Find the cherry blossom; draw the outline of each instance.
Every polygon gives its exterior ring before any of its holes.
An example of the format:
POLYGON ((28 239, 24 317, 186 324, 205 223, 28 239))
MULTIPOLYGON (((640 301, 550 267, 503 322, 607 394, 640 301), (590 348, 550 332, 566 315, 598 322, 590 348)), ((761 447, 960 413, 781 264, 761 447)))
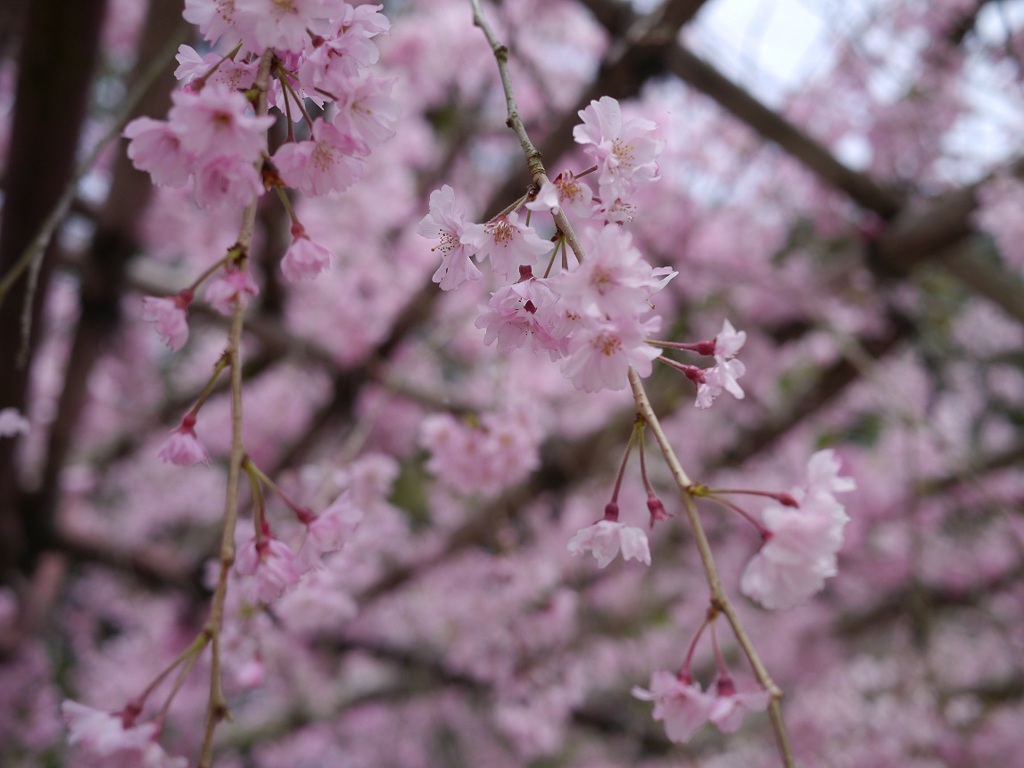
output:
POLYGON ((318 561, 322 554, 341 550, 364 517, 363 511, 354 505, 351 494, 345 492, 329 506, 306 523, 306 537, 298 553, 298 560, 309 568, 318 561))
POLYGON ((304 232, 296 235, 281 262, 281 269, 286 278, 292 282, 313 279, 330 267, 334 257, 331 251, 324 246, 310 239, 304 232))
POLYGON ((136 168, 150 173, 154 183, 164 186, 177 188, 186 185, 196 161, 195 156, 183 148, 181 139, 169 122, 156 120, 145 116, 134 120, 125 127, 123 135, 130 140, 127 153, 136 168))
POLYGON ((175 187, 182 186, 190 175, 194 176, 196 202, 205 207, 218 207, 228 204, 245 205, 262 192, 262 184, 254 165, 266 146, 265 132, 274 121, 274 117, 253 115, 248 101, 235 89, 220 83, 210 83, 200 91, 178 91, 172 94, 173 105, 167 123, 139 117, 126 126, 124 135, 130 139, 128 153, 136 167, 150 172, 156 183, 175 187))
POLYGON ((231 268, 227 268, 207 285, 204 294, 205 300, 221 314, 227 316, 231 315, 237 302, 241 302, 243 307, 247 304, 248 298, 258 296, 259 290, 249 271, 231 268))
POLYGON ((746 333, 742 331, 736 331, 728 319, 724 319, 722 329, 716 336, 714 340, 713 353, 718 362, 729 360, 735 357, 746 341, 746 333))
POLYGON ((343 2, 340 8, 341 14, 335 13, 329 29, 319 39, 314 41, 314 49, 299 69, 300 77, 305 87, 311 91, 317 88, 330 92, 342 93, 347 90, 351 79, 362 69, 377 63, 380 52, 372 39, 390 30, 390 21, 380 12, 382 5, 362 5, 355 7, 343 2))
POLYGON ((174 75, 176 79, 188 82, 197 77, 202 77, 220 63, 223 57, 214 52, 210 52, 203 56, 190 45, 180 44, 175 56, 178 66, 175 70, 174 75))
POLYGON ((616 198, 610 202, 602 203, 596 210, 594 215, 604 219, 605 224, 616 224, 620 225, 627 224, 633 221, 636 215, 636 206, 631 203, 625 202, 620 198, 616 198))
POLYGON ((809 483, 805 486, 792 489, 791 494, 798 504, 796 509, 775 502, 762 511, 762 520, 766 530, 764 544, 748 564, 742 576, 740 587, 742 592, 768 609, 788 609, 802 602, 823 588, 825 580, 837 573, 836 554, 842 543, 842 532, 848 518, 833 493, 853 490, 853 479, 838 476, 838 463, 831 450, 814 453, 808 464, 809 483))
POLYGON ((654 702, 653 718, 664 722, 667 736, 672 742, 685 743, 709 720, 716 699, 702 690, 700 684, 693 681, 688 675, 681 677, 665 670, 659 670, 652 673, 650 690, 634 687, 632 691, 633 696, 641 700, 654 702))
POLYGON ((179 427, 173 430, 158 455, 161 460, 180 466, 190 466, 198 464, 209 464, 209 458, 205 448, 199 441, 194 429, 196 418, 193 414, 188 414, 183 418, 179 427))
POLYGON ((715 694, 708 713, 708 719, 724 733, 731 733, 738 730, 746 713, 765 711, 770 701, 771 697, 767 690, 762 689, 744 692, 738 692, 732 678, 722 672, 715 683, 715 694))
POLYGON ((229 33, 238 34, 234 28, 236 13, 236 0, 185 0, 185 8, 183 14, 186 21, 198 27, 200 31, 207 40, 214 44, 222 36, 229 33))
POLYGON ((253 577, 249 584, 249 597, 253 602, 270 603, 277 599, 284 591, 298 583, 301 575, 295 553, 283 542, 272 536, 254 537, 238 549, 235 564, 235 571, 240 575, 253 577))
POLYGON ((659 178, 658 169, 655 159, 663 149, 663 143, 648 136, 657 128, 653 122, 640 118, 623 121, 621 109, 617 100, 606 96, 593 102, 578 114, 584 122, 573 129, 573 137, 599 165, 599 183, 601 197, 606 200, 627 199, 637 183, 653 181, 659 178))
POLYGON ((589 551, 597 559, 599 567, 604 568, 621 552, 624 560, 634 559, 647 565, 651 565, 651 556, 647 537, 642 529, 626 525, 620 522, 604 519, 592 525, 579 530, 568 543, 568 550, 575 556, 589 551))
POLYGON ((772 504, 762 512, 762 520, 768 532, 767 540, 745 569, 740 586, 743 593, 770 609, 788 609, 800 603, 823 588, 825 579, 834 576, 837 571, 835 555, 838 537, 836 524, 826 516, 772 504))
POLYGON ((316 26, 316 20, 335 16, 338 8, 337 0, 290 0, 286 3, 269 0, 234 0, 235 22, 242 32, 244 41, 251 50, 260 51, 266 48, 280 48, 299 52, 309 41, 307 29, 316 26))
POLYGON ((587 259, 575 269, 560 275, 556 282, 558 291, 565 303, 577 311, 597 318, 638 316, 650 310, 650 296, 665 286, 676 273, 672 269, 667 277, 655 271, 632 244, 632 237, 617 226, 605 226, 588 238, 587 259))
MULTIPOLYGON (((1018 677, 1021 468, 1007 461, 1019 453, 1024 395, 1012 273, 1024 263, 1019 165, 1021 19, 974 0, 880 4, 867 15, 841 5, 812 25, 828 50, 813 69, 766 91, 753 66, 728 68, 734 88, 698 94, 682 59, 656 57, 613 85, 599 76, 663 43, 654 3, 619 3, 615 14, 592 13, 579 1, 483 3, 504 43, 525 129, 562 172, 534 191, 517 139, 503 127, 504 103, 488 49, 462 0, 400 1, 392 37, 378 5, 258 0, 185 0, 208 42, 179 50, 175 120, 141 118, 124 130, 130 159, 160 186, 146 212, 107 151, 74 186, 76 202, 40 275, 27 388, 11 400, 34 418, 28 439, 2 441, 4 487, 22 502, 53 500, 53 536, 37 536, 25 502, 5 506, 1 550, 30 549, 12 565, 16 589, 0 590, 0 743, 16 764, 140 765, 179 745, 196 765, 211 688, 211 645, 158 682, 146 710, 167 715, 146 725, 97 710, 95 731, 139 746, 98 757, 81 725, 63 746, 59 702, 68 690, 97 707, 146 690, 189 643, 220 621, 220 679, 233 724, 216 725, 216 765, 510 765, 779 766, 767 718, 758 715, 739 739, 697 730, 706 721, 732 733, 767 697, 727 676, 720 652, 691 660, 708 678, 660 671, 713 614, 728 663, 749 667, 711 595, 658 437, 678 451, 728 597, 754 645, 786 694, 785 713, 796 766, 838 759, 857 766, 1016 765, 1020 755, 1019 702, 986 695, 1018 677), (191 287, 221 312, 251 295, 225 268, 239 239, 239 205, 263 193, 265 183, 287 193, 262 197, 245 266, 270 292, 242 331, 242 450, 287 494, 321 513, 303 520, 265 486, 268 552, 289 545, 298 583, 281 556, 238 548, 256 572, 230 572, 221 612, 209 613, 219 562, 200 594, 188 574, 217 552, 234 424, 226 375, 205 399, 210 364, 229 340, 224 319, 172 305, 149 316, 178 355, 115 304, 122 286, 191 287), (614 460, 626 448, 634 404, 622 388, 631 362, 642 372, 655 347, 705 356, 691 379, 709 412, 685 407, 689 383, 658 376, 649 391, 665 435, 643 426, 654 493, 629 465, 621 485, 638 529, 671 511, 674 518, 645 531, 655 567, 596 568, 564 547, 604 499, 614 460), (232 93, 228 134, 252 117, 260 45, 274 44, 269 97, 280 155, 260 173, 266 127, 240 141, 183 132, 188 120, 220 122, 211 93, 232 93), (566 213, 582 247, 512 257, 474 217, 500 211, 523 232, 556 233, 549 212, 566 213), (182 454, 218 460, 183 474, 158 460, 168 413, 179 414, 202 399, 203 439, 179 427, 182 454), (649 749, 624 697, 642 669, 657 728, 694 749, 649 749), (339 260, 316 251, 296 264, 320 277, 297 286, 286 278, 297 216, 339 260), (452 186, 463 229, 433 216, 433 243, 415 237, 431 188, 452 186), (928 643, 915 643, 899 606, 909 587, 929 606, 928 643), (592 103, 568 153, 577 95, 613 86, 622 104, 592 103), (769 493, 789 462, 804 463, 816 444, 829 444, 787 493, 769 493), (763 98, 757 121, 716 101, 747 90, 763 98), (809 599, 836 574, 835 589, 799 611, 757 614, 809 599), (666 345, 707 327, 704 351, 666 345), (761 129, 788 124, 787 141, 767 149, 761 129), (595 706, 618 712, 581 738, 595 706), (719 481, 749 494, 720 507, 719 481), (851 466, 871 485, 849 502, 851 466), (859 347, 871 353, 871 370, 842 360, 859 347), (729 509, 748 504, 760 540, 729 509), (447 233, 462 258, 430 250, 447 233), (74 567, 17 574, 55 558, 74 567), (85 346, 100 319, 107 344, 85 346), (634 153, 664 138, 661 155, 634 153), (888 269, 904 258, 928 270, 888 269), (386 152, 366 154, 394 132, 386 152)), ((48 116, 84 158, 111 121, 111 106, 152 51, 136 49, 144 2, 113 0, 98 58, 99 88, 80 130, 59 98, 48 116)), ((34 158, 41 192, 56 144, 23 141, 14 129, 26 112, 13 51, 31 49, 16 31, 0 53, 0 142, 13 186, 17 159, 34 158)), ((713 40, 700 17, 679 32, 712 71, 750 40, 713 40)), ((10 187, 2 232, 15 233, 25 197, 10 187)), ((257 501, 243 485, 238 509, 244 526, 257 501)), ((2 332, 16 346, 22 333, 12 311, 2 332)), ((761 46, 775 51, 783 10, 761 46)))
POLYGON ((792 490, 798 501, 823 497, 830 497, 834 494, 850 492, 856 489, 856 482, 852 477, 839 476, 840 462, 834 451, 830 449, 815 452, 808 461, 807 472, 808 477, 807 484, 792 490))
POLYGON ((185 290, 173 297, 164 298, 152 297, 146 297, 142 299, 143 311, 143 319, 155 323, 158 332, 172 352, 180 350, 188 340, 189 332, 186 313, 187 308, 193 297, 191 290, 185 290))
POLYGON ((440 243, 431 250, 440 251, 442 259, 441 264, 433 275, 433 281, 437 283, 442 290, 451 290, 468 281, 477 279, 482 275, 471 259, 477 254, 476 249, 461 239, 471 227, 466 221, 465 209, 456 206, 454 190, 448 185, 443 185, 440 189, 432 192, 430 196, 430 213, 422 219, 417 228, 417 234, 430 239, 440 239, 440 243))
POLYGON ((184 768, 189 764, 185 757, 169 757, 156 741, 160 730, 155 723, 131 725, 124 714, 106 712, 83 705, 71 700, 65 700, 60 707, 69 731, 69 743, 78 748, 80 759, 84 758, 88 765, 105 766, 139 766, 146 768, 184 768))
POLYGON ((363 167, 359 157, 365 153, 365 146, 330 122, 318 118, 312 127, 313 138, 304 141, 284 143, 273 155, 273 162, 286 184, 310 196, 318 196, 347 189, 361 176, 363 167))
POLYGON ((716 365, 703 371, 702 380, 698 385, 697 398, 695 403, 696 407, 705 408, 709 407, 713 402, 723 391, 727 391, 737 399, 744 399, 745 393, 737 381, 745 372, 745 365, 737 359, 719 360, 716 365))
POLYGON ((395 135, 394 127, 399 115, 399 104, 390 94, 396 80, 368 77, 339 93, 341 100, 336 103, 337 113, 334 119, 335 125, 345 133, 357 137, 370 147, 378 145, 395 135))
POLYGON ((527 409, 513 405, 503 410, 485 413, 477 417, 460 419, 448 413, 434 414, 425 418, 420 428, 420 442, 431 453, 426 468, 459 493, 492 496, 525 477, 539 463, 538 444, 543 435, 527 409))
POLYGON ((485 224, 471 224, 460 235, 461 241, 474 250, 478 260, 489 257, 492 269, 497 276, 506 281, 518 273, 521 266, 535 267, 539 258, 551 252, 553 247, 551 243, 540 238, 532 228, 519 223, 518 215, 513 212, 496 218, 485 224))
POLYGON ((173 104, 169 113, 169 122, 185 150, 198 157, 205 155, 236 157, 253 163, 266 146, 265 131, 276 120, 271 116, 251 115, 252 107, 243 95, 234 89, 218 84, 209 84, 200 91, 176 91, 172 96, 173 104))
POLYGON ((618 318, 604 321, 587 320, 572 334, 568 355, 562 364, 562 371, 576 387, 588 392, 595 392, 604 389, 618 390, 626 387, 628 368, 633 367, 641 377, 650 376, 652 369, 652 361, 660 357, 661 351, 645 342, 659 325, 656 318, 644 323, 632 318, 618 318))
POLYGON ((580 179, 576 178, 571 171, 564 171, 553 180, 547 180, 542 185, 534 199, 526 203, 526 208, 533 211, 549 211, 553 213, 559 211, 563 207, 576 216, 583 218, 589 218, 593 212, 593 207, 592 203, 593 193, 588 184, 580 179))
POLYGON ((482 308, 475 323, 476 327, 486 329, 483 342, 488 345, 497 342, 497 349, 503 353, 524 347, 533 352, 546 351, 554 362, 567 351, 567 338, 558 336, 556 330, 559 297, 546 280, 532 277, 504 287, 493 293, 487 306, 482 308))
POLYGON ((251 161, 239 156, 221 155, 204 159, 198 166, 194 174, 195 186, 194 192, 196 202, 201 206, 209 208, 219 208, 227 206, 243 207, 262 193, 263 189, 260 178, 251 161))

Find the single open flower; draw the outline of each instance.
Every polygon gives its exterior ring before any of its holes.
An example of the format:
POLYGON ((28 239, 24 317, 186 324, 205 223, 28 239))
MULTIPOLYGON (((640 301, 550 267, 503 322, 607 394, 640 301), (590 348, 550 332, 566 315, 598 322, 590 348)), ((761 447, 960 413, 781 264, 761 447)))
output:
POLYGON ((620 551, 624 560, 635 559, 647 565, 651 564, 651 558, 647 536, 642 529, 605 519, 585 528, 579 530, 569 542, 568 549, 575 556, 587 551, 592 553, 602 568, 608 565, 620 551))

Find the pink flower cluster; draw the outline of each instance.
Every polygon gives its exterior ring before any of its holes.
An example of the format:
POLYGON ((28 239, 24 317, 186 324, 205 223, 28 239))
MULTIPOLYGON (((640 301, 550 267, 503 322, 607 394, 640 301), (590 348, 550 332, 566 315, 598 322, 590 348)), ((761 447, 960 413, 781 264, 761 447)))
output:
POLYGON ((301 576, 301 572, 296 561, 296 555, 286 543, 268 534, 251 538, 238 550, 235 562, 235 570, 239 575, 251 577, 248 597, 252 603, 270 603, 277 599, 284 591, 298 583, 301 576))
POLYGON ((529 210, 556 210, 563 205, 583 219, 578 235, 586 250, 585 260, 552 276, 557 248, 541 238, 512 211, 483 224, 469 223, 464 209, 456 204, 454 190, 446 185, 430 195, 430 213, 419 223, 419 235, 440 241, 435 247, 442 259, 433 279, 446 291, 482 276, 474 261, 489 259, 493 274, 510 283, 494 292, 475 323, 485 331, 486 344, 497 342, 501 352, 522 348, 547 353, 553 361, 562 359, 562 371, 580 390, 623 389, 630 366, 647 377, 661 351, 646 342, 660 327, 660 319, 653 312, 653 298, 677 273, 669 268, 652 269, 615 218, 607 216, 610 202, 620 211, 638 184, 659 178, 654 160, 662 145, 648 136, 655 125, 639 119, 623 123, 618 102, 606 97, 579 112, 585 123, 577 128, 576 138, 597 161, 601 196, 597 199, 583 180, 568 172, 542 186, 535 200, 525 203, 529 210))
POLYGON ((203 207, 214 208, 229 204, 242 207, 262 192, 263 186, 255 166, 266 149, 266 130, 276 121, 272 116, 255 116, 248 100, 236 90, 218 83, 208 85, 200 90, 179 91, 172 94, 173 105, 165 122, 144 117, 134 120, 125 127, 124 135, 130 139, 128 155, 136 167, 150 173, 155 184, 179 188, 193 179, 195 200, 203 207))
POLYGON ((764 540, 761 548, 748 564, 741 579, 741 592, 769 609, 788 609, 804 601, 822 589, 825 580, 837 573, 837 553, 842 543, 842 531, 849 519, 841 503, 836 500, 834 494, 851 491, 856 487, 853 478, 838 476, 839 463, 832 450, 823 450, 814 454, 808 462, 808 482, 791 490, 790 494, 797 504, 796 508, 775 503, 763 510, 764 540))
POLYGON ((426 468, 456 492, 467 495, 476 494, 491 497, 525 478, 539 464, 539 447, 543 434, 526 408, 510 408, 503 411, 485 413, 474 419, 459 418, 447 413, 435 414, 425 418, 420 431, 420 442, 430 453, 426 468))
POLYGON ((171 434, 159 452, 158 457, 164 461, 180 466, 190 466, 198 464, 209 464, 209 457, 205 448, 200 442, 195 431, 195 425, 197 421, 195 414, 190 412, 184 416, 180 425, 171 434))
POLYGON ((321 566, 323 555, 343 549, 363 519, 363 511, 354 504, 350 493, 346 491, 318 515, 301 509, 300 519, 305 529, 304 539, 297 553, 288 543, 271 534, 269 524, 264 523, 258 534, 248 539, 238 550, 235 563, 235 573, 243 577, 248 599, 252 604, 270 604, 299 583, 305 574, 321 566))
MULTIPOLYGON (((336 0, 187 0, 184 15, 214 47, 222 42, 235 47, 226 56, 215 52, 202 55, 185 44, 179 48, 176 77, 186 82, 184 89, 172 94, 173 104, 166 121, 138 117, 125 127, 129 156, 137 168, 149 172, 155 184, 178 188, 192 182, 196 202, 203 207, 246 206, 268 187, 286 185, 313 197, 345 190, 361 177, 366 158, 375 146, 392 137, 399 110, 390 93, 395 80, 372 76, 366 70, 380 59, 374 38, 388 31, 391 23, 379 12, 382 6, 355 6, 336 0), (268 159, 267 132, 278 117, 256 115, 251 102, 259 61, 268 50, 272 53, 268 102, 289 120, 287 140, 268 159), (323 115, 311 119, 305 105, 310 100, 324 110, 323 115), (263 159, 269 161, 265 174, 260 174, 263 159), (297 121, 305 121, 305 130, 294 128, 297 121)), ((314 278, 330 266, 334 254, 309 237, 290 206, 293 240, 280 265, 286 278, 292 282, 314 278)), ((172 350, 179 350, 189 338, 185 310, 198 284, 172 298, 146 298, 144 310, 172 350)), ((206 289, 205 299, 224 315, 259 291, 242 262, 248 254, 240 253, 206 289)))
POLYGON ((238 547, 234 572, 242 578, 243 589, 249 602, 255 604, 272 604, 288 592, 302 591, 315 592, 323 588, 315 574, 327 566, 323 556, 342 551, 355 534, 365 515, 384 506, 398 471, 393 461, 383 456, 370 454, 352 463, 341 482, 342 488, 334 501, 317 514, 287 502, 302 526, 301 536, 294 541, 285 541, 275 536, 267 519, 257 524, 257 531, 238 547))
POLYGON ((274 106, 297 119, 306 114, 301 102, 308 97, 322 107, 332 101, 336 109, 333 119, 318 118, 309 124, 309 138, 284 142, 272 159, 284 183, 312 197, 346 189, 360 177, 364 159, 374 147, 392 136, 398 109, 389 92, 395 80, 370 77, 363 71, 380 57, 372 38, 388 31, 390 25, 377 6, 353 6, 333 0, 298 0, 283 4, 270 0, 188 0, 184 14, 213 45, 224 38, 241 44, 241 53, 226 57, 213 53, 202 56, 186 45, 179 48, 177 76, 188 81, 186 89, 173 95, 174 105, 166 122, 141 117, 128 125, 124 133, 131 141, 128 152, 136 167, 150 172, 156 184, 180 188, 193 176, 197 203, 212 208, 228 202, 244 205, 263 190, 254 166, 266 148, 265 132, 276 119, 248 114, 251 105, 238 90, 251 87, 256 73, 255 58, 272 48, 281 65, 273 70, 280 86, 271 93, 274 106))
POLYGON ((193 298, 192 290, 185 290, 172 297, 146 297, 142 299, 143 315, 144 320, 155 323, 157 332, 172 351, 178 351, 185 345, 189 336, 189 328, 187 320, 187 309, 193 298))

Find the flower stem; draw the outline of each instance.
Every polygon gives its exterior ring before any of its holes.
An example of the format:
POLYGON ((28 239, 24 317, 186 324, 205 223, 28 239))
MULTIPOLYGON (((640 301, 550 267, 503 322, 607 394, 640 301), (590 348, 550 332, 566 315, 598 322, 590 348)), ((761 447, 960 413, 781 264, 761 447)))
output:
MULTIPOLYGON (((540 152, 533 143, 529 136, 519 113, 508 68, 508 49, 497 38, 482 12, 479 0, 471 0, 474 25, 480 28, 491 47, 496 60, 506 100, 507 116, 506 124, 513 130, 521 144, 533 182, 538 188, 549 181, 540 152)), ((571 224, 563 211, 559 208, 558 212, 553 214, 556 225, 581 264, 584 260, 584 251, 571 224)))
POLYGON ((779 702, 783 694, 768 672, 740 620, 723 587, 706 533, 700 520, 692 491, 694 484, 681 465, 666 435, 654 410, 638 373, 630 367, 628 375, 637 410, 651 430, 668 466, 680 494, 692 530, 711 595, 712 606, 725 615, 740 647, 747 658, 759 682, 771 695, 769 711, 779 753, 785 768, 794 768, 795 765, 779 702))
MULTIPOLYGON (((231 427, 232 437, 218 578, 205 630, 210 637, 211 653, 210 684, 203 741, 197 768, 212 768, 213 738, 217 724, 229 715, 227 703, 222 690, 220 642, 229 573, 235 559, 234 540, 238 509, 239 482, 244 454, 242 435, 242 376, 241 343, 244 320, 241 302, 235 302, 231 322, 226 358, 230 365, 231 401, 231 427)), ((258 93, 257 114, 264 115, 267 111, 267 89, 274 52, 268 49, 261 58, 256 79, 258 93)), ((247 252, 252 243, 258 199, 254 198, 244 211, 239 234, 239 245, 247 252)), ((260 168, 263 163, 262 157, 257 163, 260 168)))
POLYGON ((214 367, 213 373, 197 399, 195 404, 189 412, 193 417, 197 416, 201 408, 215 388, 216 383, 224 369, 228 364, 228 358, 226 354, 220 357, 214 367))
POLYGON ((768 529, 751 515, 737 505, 719 496, 714 493, 710 493, 705 497, 716 502, 737 513, 758 530, 763 539, 768 533, 768 529))

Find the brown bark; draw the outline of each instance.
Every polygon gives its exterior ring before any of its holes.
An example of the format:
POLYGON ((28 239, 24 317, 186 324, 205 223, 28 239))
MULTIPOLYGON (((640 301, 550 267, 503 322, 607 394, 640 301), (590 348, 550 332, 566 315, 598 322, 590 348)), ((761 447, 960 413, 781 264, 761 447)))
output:
MULTIPOLYGON (((64 388, 59 399, 56 417, 51 427, 42 480, 38 491, 23 499, 21 507, 31 510, 25 524, 37 529, 37 534, 28 537, 25 555, 30 562, 50 543, 60 494, 60 474, 66 461, 86 398, 88 380, 95 363, 108 346, 121 321, 120 305, 125 286, 125 272, 129 259, 137 250, 136 226, 150 200, 153 187, 148 174, 137 171, 122 150, 115 160, 110 191, 97 222, 97 232, 90 249, 83 258, 80 274, 81 312, 67 363, 64 388)), ((180 22, 179 0, 152 0, 139 46, 138 62, 130 86, 148 69, 154 56, 165 56, 169 31, 185 39, 185 27, 180 22)), ((144 115, 162 117, 170 106, 169 95, 174 83, 174 58, 167 57, 161 75, 149 88, 134 110, 132 116, 144 115)))
MULTIPOLYGON (((28 4, 24 22, 10 146, 5 168, 3 222, 0 231, 0 274, 5 274, 22 254, 57 201, 72 176, 82 126, 84 122, 106 0, 39 0, 28 4)), ((22 276, 0 306, 0 407, 14 407, 24 411, 32 357, 40 337, 41 312, 53 266, 54 254, 52 247, 43 257, 35 290, 30 297, 28 275, 22 276), (26 338, 25 364, 18 364, 23 342, 22 315, 30 298, 31 331, 26 338)), ((0 439, 0 578, 9 577, 16 568, 23 567, 27 541, 40 533, 30 510, 17 510, 16 439, 0 439)))

